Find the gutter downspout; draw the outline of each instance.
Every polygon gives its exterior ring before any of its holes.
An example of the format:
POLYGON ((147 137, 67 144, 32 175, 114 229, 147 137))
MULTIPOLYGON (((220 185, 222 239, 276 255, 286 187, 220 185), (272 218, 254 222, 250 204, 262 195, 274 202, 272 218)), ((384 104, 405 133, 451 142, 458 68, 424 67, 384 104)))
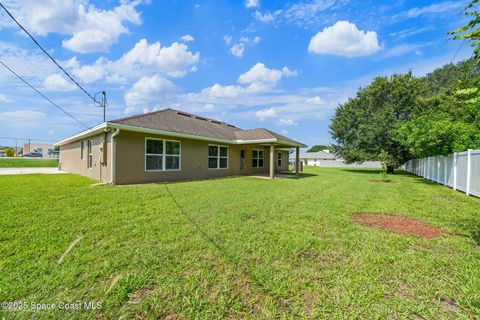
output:
POLYGON ((120 129, 118 127, 115 132, 111 135, 111 178, 109 183, 108 184, 114 185, 115 183, 116 163, 116 136, 120 133, 120 129))

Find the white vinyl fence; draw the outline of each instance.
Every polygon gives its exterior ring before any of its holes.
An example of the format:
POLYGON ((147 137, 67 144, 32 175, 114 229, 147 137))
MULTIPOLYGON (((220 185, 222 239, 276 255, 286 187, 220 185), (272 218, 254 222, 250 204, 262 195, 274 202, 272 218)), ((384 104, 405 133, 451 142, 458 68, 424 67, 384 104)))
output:
POLYGON ((439 156, 420 159, 409 160, 405 165, 405 170, 416 175, 438 183, 464 192, 468 195, 472 195, 480 197, 480 150, 467 150, 469 151, 455 153, 447 156, 439 156))

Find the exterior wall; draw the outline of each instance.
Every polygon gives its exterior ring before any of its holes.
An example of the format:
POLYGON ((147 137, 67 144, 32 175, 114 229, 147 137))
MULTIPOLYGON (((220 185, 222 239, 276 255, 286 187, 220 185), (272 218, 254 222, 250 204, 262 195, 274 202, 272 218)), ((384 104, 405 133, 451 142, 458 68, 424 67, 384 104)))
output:
MULTIPOLYGON (((219 143, 179 138, 175 138, 156 135, 125 131, 121 131, 116 138, 116 184, 131 184, 138 183, 201 179, 230 176, 238 175, 261 174, 265 174, 269 172, 269 146, 253 145, 225 145, 229 147, 229 160, 228 169, 208 169, 208 145, 223 145, 219 143), (165 171, 149 172, 145 171, 145 140, 147 137, 156 139, 175 140, 181 142, 181 161, 180 170, 172 171, 165 171), (264 149, 264 164, 263 168, 253 168, 252 163, 253 149, 264 149), (245 150, 245 169, 240 171, 240 150, 245 150)), ((283 169, 288 170, 288 152, 282 151, 285 153, 282 165, 283 169)))
MULTIPOLYGON (((275 158, 279 152, 282 154, 282 161, 281 166, 278 166, 278 164, 276 161, 276 172, 288 171, 289 169, 289 152, 287 151, 283 151, 275 151, 275 158)), ((277 161, 277 158, 274 159, 277 161)))
POLYGON ((43 156, 43 158, 56 158, 57 154, 55 152, 51 152, 55 149, 54 148, 53 144, 38 144, 30 143, 32 144, 25 143, 23 146, 23 154, 30 153, 28 152, 33 152, 36 150, 40 150, 41 148, 41 152, 43 156))
POLYGON ((106 164, 100 163, 101 159, 101 149, 104 139, 104 134, 101 134, 60 146, 60 152, 59 169, 66 172, 78 174, 103 182, 108 182, 111 178, 111 145, 110 140, 111 134, 107 134, 107 140, 105 154, 106 152, 106 164), (93 157, 92 168, 87 168, 87 140, 92 139, 92 149, 93 157), (85 155, 84 159, 81 159, 81 143, 83 140, 85 144, 85 155))

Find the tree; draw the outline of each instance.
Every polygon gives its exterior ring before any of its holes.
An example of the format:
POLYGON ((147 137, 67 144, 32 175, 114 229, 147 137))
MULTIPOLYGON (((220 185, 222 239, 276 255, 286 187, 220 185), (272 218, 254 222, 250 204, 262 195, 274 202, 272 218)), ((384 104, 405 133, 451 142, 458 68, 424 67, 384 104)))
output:
POLYGON ((478 89, 474 88, 467 88, 465 89, 457 89, 450 95, 440 95, 425 99, 421 99, 423 104, 422 113, 416 116, 409 121, 402 124, 395 132, 395 137, 398 142, 403 145, 414 158, 420 158, 439 155, 446 155, 455 152, 463 151, 480 147, 480 94, 478 89))
POLYGON ((471 44, 474 49, 474 53, 478 63, 480 56, 480 12, 473 9, 478 3, 478 0, 472 0, 465 8, 465 15, 472 17, 468 24, 464 26, 450 32, 449 33, 454 40, 468 40, 471 44))
POLYGON ((7 147, 3 149, 3 151, 6 155, 8 157, 14 157, 15 155, 15 150, 13 148, 7 147))
POLYGON ((313 146, 308 150, 305 152, 316 152, 320 151, 327 150, 331 149, 331 147, 326 145, 315 145, 313 146))
POLYGON ((330 131, 336 142, 334 146, 334 152, 344 158, 348 163, 378 160, 382 149, 393 159, 387 168, 389 173, 393 173, 394 169, 408 160, 410 156, 407 148, 395 139, 395 130, 421 110, 418 97, 422 92, 422 82, 409 73, 404 75, 396 74, 390 77, 377 77, 371 84, 364 88, 360 88, 355 97, 338 107, 330 125, 330 131))

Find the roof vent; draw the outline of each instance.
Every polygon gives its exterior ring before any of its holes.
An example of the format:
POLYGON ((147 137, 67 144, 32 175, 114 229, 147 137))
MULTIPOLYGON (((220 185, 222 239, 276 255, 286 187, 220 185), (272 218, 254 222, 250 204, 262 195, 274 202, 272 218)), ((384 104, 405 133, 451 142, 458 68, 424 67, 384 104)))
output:
POLYGON ((177 114, 188 117, 192 117, 192 115, 178 111, 177 110, 177 114))
POLYGON ((228 124, 226 125, 233 128, 236 128, 234 125, 228 124))
POLYGON ((198 116, 194 117, 198 119, 200 119, 198 120, 208 121, 208 119, 198 116))
POLYGON ((209 120, 213 123, 219 124, 223 124, 221 122, 214 120, 209 120))

